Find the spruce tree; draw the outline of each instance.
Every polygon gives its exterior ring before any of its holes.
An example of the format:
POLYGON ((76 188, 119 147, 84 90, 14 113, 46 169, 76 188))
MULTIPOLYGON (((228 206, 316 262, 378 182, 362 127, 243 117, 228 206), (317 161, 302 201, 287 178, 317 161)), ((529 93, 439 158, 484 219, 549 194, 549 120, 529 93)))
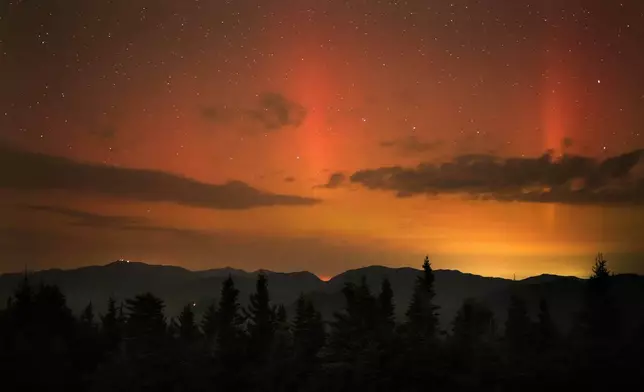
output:
POLYGON ((277 352, 284 354, 287 350, 290 345, 291 341, 291 333, 288 323, 288 319, 284 305, 280 304, 277 308, 272 311, 275 313, 275 335, 274 340, 276 340, 274 345, 277 352))
POLYGON ((458 312, 452 324, 452 340, 459 346, 465 348, 470 348, 484 342, 489 341, 494 337, 496 329, 493 312, 486 306, 480 302, 474 299, 466 299, 458 312))
POLYGON ((221 293, 217 315, 217 336, 216 340, 218 349, 220 356, 224 358, 238 355, 240 350, 240 339, 242 334, 241 325, 243 321, 240 314, 240 306, 238 302, 239 291, 235 287, 233 279, 230 275, 223 283, 221 293))
POLYGON ((250 345, 251 355, 256 359, 264 359, 271 345, 275 329, 275 314, 270 305, 270 296, 268 290, 268 286, 267 279, 264 273, 259 273, 256 283, 256 292, 250 295, 250 303, 246 312, 249 323, 248 328, 250 336, 250 345))
POLYGON ((592 269, 593 274, 590 277, 587 284, 584 307, 582 314, 582 328, 588 342, 593 345, 598 344, 608 344, 608 341, 616 336, 617 332, 617 314, 611 293, 611 273, 608 268, 607 261, 603 258, 603 254, 599 253, 596 258, 595 263, 592 269))
POLYGON ((119 316, 119 312, 116 307, 116 302, 111 296, 108 300, 107 312, 101 319, 101 331, 103 338, 106 343, 108 351, 115 349, 121 341, 123 332, 124 324, 123 320, 119 316))
POLYGON ((178 318, 178 325, 179 337, 186 342, 190 342, 195 340, 199 335, 199 331, 197 326, 195 322, 195 318, 193 310, 192 311, 193 305, 188 303, 183 309, 178 318))
POLYGON ((275 312, 276 316, 276 322, 279 324, 283 324, 287 322, 287 314, 285 306, 281 304, 276 308, 275 312))
POLYGON ((378 299, 378 309, 379 311, 381 324, 385 332, 389 333, 393 332, 395 325, 395 308, 393 302, 393 298, 394 294, 389 281, 386 277, 382 282, 381 286, 381 290, 378 299))
POLYGON ((331 323, 332 329, 331 343, 339 348, 343 346, 347 347, 351 346, 355 347, 366 344, 366 340, 373 341, 375 331, 377 327, 378 316, 376 305, 376 301, 367 285, 365 277, 362 277, 360 285, 357 285, 351 282, 347 282, 343 288, 342 292, 345 298, 345 308, 340 312, 336 312, 334 315, 335 320, 331 323))
POLYGON ((297 299, 296 304, 295 314, 293 322, 293 335, 296 352, 305 352, 307 345, 307 335, 309 326, 306 309, 307 301, 303 293, 300 293, 297 299))
POLYGON ((530 335, 532 328, 532 324, 529 318, 527 308, 524 300, 516 295, 511 295, 510 302, 505 328, 505 339, 511 354, 517 356, 523 356, 528 348, 530 341, 530 335))
POLYGON ((164 337, 166 330, 166 322, 164 313, 165 303, 159 298, 150 293, 145 293, 134 297, 136 298, 126 300, 127 316, 127 333, 130 338, 144 340, 149 342, 158 340, 164 337))
POLYGON ((412 336, 422 341, 430 341, 435 338, 438 331, 438 315, 437 311, 439 307, 435 305, 433 301, 435 296, 434 285, 434 274, 428 257, 426 255, 423 265, 423 273, 417 277, 411 301, 406 314, 408 320, 407 325, 408 329, 412 336))
POLYGON ((315 357, 324 344, 325 340, 325 335, 324 326, 321 315, 315 308, 312 302, 301 293, 296 302, 296 311, 292 327, 294 343, 296 355, 301 359, 310 360, 315 357))
POLYGON ((551 348, 557 336, 557 330, 552 319, 548 303, 545 299, 541 298, 539 306, 538 323, 537 334, 538 332, 538 346, 541 351, 551 348))
POLYGON ((217 312, 216 304, 213 302, 207 307, 203 315, 201 325, 202 330, 207 340, 211 341, 215 338, 218 327, 217 312))
POLYGON ((94 325, 94 314, 92 302, 90 301, 86 307, 85 307, 80 316, 80 319, 81 323, 89 327, 93 327, 94 325))

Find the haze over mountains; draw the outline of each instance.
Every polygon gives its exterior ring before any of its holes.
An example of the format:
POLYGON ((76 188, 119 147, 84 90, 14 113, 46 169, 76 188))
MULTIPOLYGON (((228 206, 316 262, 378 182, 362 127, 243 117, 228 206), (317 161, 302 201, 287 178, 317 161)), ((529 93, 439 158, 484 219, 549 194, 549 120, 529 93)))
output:
MULTIPOLYGON (((166 314, 170 317, 176 316, 184 305, 192 303, 198 316, 211 303, 218 298, 222 282, 230 275, 240 291, 241 306, 247 305, 249 294, 254 291, 257 275, 262 271, 268 278, 271 299, 275 304, 282 303, 293 314, 294 303, 301 292, 308 295, 327 320, 344 306, 344 298, 341 291, 346 282, 358 282, 364 277, 373 293, 378 293, 383 279, 388 277, 394 290, 397 317, 402 320, 411 297, 414 281, 420 270, 412 268, 392 268, 381 266, 371 266, 344 272, 325 282, 312 273, 306 271, 286 273, 261 270, 252 272, 231 268, 191 271, 180 267, 155 265, 120 260, 103 266, 94 266, 68 270, 53 269, 29 273, 31 283, 48 283, 60 286, 72 311, 79 312, 91 301, 98 313, 104 312, 109 296, 120 301, 144 292, 152 292, 166 302, 166 314)), ((566 329, 570 327, 572 319, 581 307, 585 279, 552 275, 542 275, 518 281, 500 278, 486 277, 450 270, 435 270, 436 303, 440 306, 441 325, 446 329, 464 300, 468 298, 476 298, 485 303, 493 310, 500 327, 504 322, 510 296, 515 293, 526 300, 531 313, 536 314, 539 300, 543 298, 549 302, 554 319, 561 328, 566 329)), ((644 300, 644 276, 625 274, 615 276, 615 295, 628 314, 642 315, 644 300)), ((0 274, 0 300, 3 306, 25 274, 20 273, 0 274)), ((639 319, 625 320, 626 324, 638 325, 639 319)))

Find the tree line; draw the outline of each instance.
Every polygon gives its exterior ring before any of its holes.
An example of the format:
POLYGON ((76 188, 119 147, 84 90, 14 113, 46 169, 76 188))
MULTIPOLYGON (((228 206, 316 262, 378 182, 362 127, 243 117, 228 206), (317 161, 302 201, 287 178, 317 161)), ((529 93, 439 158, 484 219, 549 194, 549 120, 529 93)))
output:
POLYGON ((512 295, 504 325, 497 325, 492 311, 483 303, 469 298, 462 305, 447 331, 441 330, 438 319, 440 308, 435 304, 434 273, 426 256, 403 320, 397 320, 391 283, 384 278, 378 293, 373 293, 364 278, 359 282, 344 284, 345 308, 326 323, 308 296, 301 294, 296 302, 295 313, 289 317, 284 306, 272 304, 266 275, 259 274, 247 308, 239 306, 239 292, 230 276, 223 282, 218 302, 210 304, 199 321, 189 303, 176 318, 166 319, 163 301, 151 293, 144 293, 119 303, 110 298, 106 313, 97 318, 91 303, 76 317, 67 306, 65 297, 58 287, 46 284, 32 285, 27 274, 0 314, 0 386, 7 390, 128 391, 392 391, 464 391, 469 390, 520 391, 569 388, 592 390, 624 388, 638 382, 644 351, 644 326, 633 336, 622 336, 619 324, 620 315, 611 291, 612 275, 600 253, 587 282, 583 308, 570 331, 558 331, 546 301, 541 299, 537 318, 531 320, 526 302, 519 295, 512 295))

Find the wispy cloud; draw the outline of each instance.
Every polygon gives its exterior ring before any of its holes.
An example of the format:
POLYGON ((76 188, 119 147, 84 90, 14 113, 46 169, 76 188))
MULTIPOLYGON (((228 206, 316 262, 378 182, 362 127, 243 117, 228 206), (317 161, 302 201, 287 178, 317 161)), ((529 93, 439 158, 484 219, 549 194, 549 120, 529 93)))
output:
POLYGON ((233 181, 222 184, 210 184, 162 171, 125 168, 105 165, 78 162, 66 158, 53 156, 16 149, 4 144, 0 143, 0 188, 23 190, 63 190, 75 192, 100 194, 123 199, 151 202, 170 202, 189 206, 216 209, 246 209, 256 207, 309 205, 316 204, 320 200, 292 195, 282 195, 256 189, 243 182, 233 181))
POLYGON ((305 118, 307 113, 305 108, 298 103, 289 99, 280 93, 272 92, 266 92, 259 95, 256 103, 253 107, 247 108, 232 107, 227 105, 209 106, 201 109, 201 114, 206 120, 218 123, 230 124, 247 125, 263 132, 271 131, 275 131, 290 127, 295 128, 301 125, 305 118))

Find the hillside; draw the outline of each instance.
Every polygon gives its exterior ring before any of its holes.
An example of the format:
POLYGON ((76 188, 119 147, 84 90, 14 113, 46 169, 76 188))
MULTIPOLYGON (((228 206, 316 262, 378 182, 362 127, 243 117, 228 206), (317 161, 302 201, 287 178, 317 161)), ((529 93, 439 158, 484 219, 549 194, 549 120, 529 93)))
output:
MULTIPOLYGON (((31 281, 37 284, 43 282, 59 285, 67 296, 69 306, 77 313, 91 301, 99 313, 103 312, 108 299, 111 295, 119 301, 143 292, 151 292, 165 300, 167 316, 175 316, 185 304, 194 303, 196 314, 201 313, 209 303, 217 298, 223 280, 230 275, 240 291, 240 303, 245 306, 249 296, 254 290, 258 271, 251 272, 230 268, 213 269, 204 271, 191 271, 180 267, 152 265, 133 262, 118 261, 102 266, 93 266, 70 270, 57 269, 35 272, 30 275, 31 281)), ((581 306, 585 281, 579 278, 544 275, 518 281, 474 275, 452 270, 436 270, 436 302, 440 307, 440 316, 443 327, 449 330, 449 325, 463 301, 468 298, 477 298, 491 307, 502 327, 510 295, 515 294, 526 299, 531 312, 535 315, 540 298, 548 299, 554 319, 563 328, 570 327, 572 319, 581 306)), ((371 266, 344 272, 325 282, 312 273, 304 271, 288 273, 264 271, 268 278, 272 302, 285 304, 292 315, 294 301, 301 292, 308 295, 327 320, 332 319, 333 313, 342 309, 344 302, 341 290, 346 282, 358 283, 364 276, 373 293, 378 294, 383 279, 388 277, 394 291, 397 317, 402 320, 413 289, 414 282, 420 270, 410 268, 392 268, 381 266, 371 266)), ((619 299, 620 306, 639 315, 644 314, 644 277, 636 275, 617 275, 615 294, 619 299)), ((0 303, 4 304, 22 278, 23 274, 0 274, 0 303)), ((635 323, 636 318, 624 322, 635 323)))

